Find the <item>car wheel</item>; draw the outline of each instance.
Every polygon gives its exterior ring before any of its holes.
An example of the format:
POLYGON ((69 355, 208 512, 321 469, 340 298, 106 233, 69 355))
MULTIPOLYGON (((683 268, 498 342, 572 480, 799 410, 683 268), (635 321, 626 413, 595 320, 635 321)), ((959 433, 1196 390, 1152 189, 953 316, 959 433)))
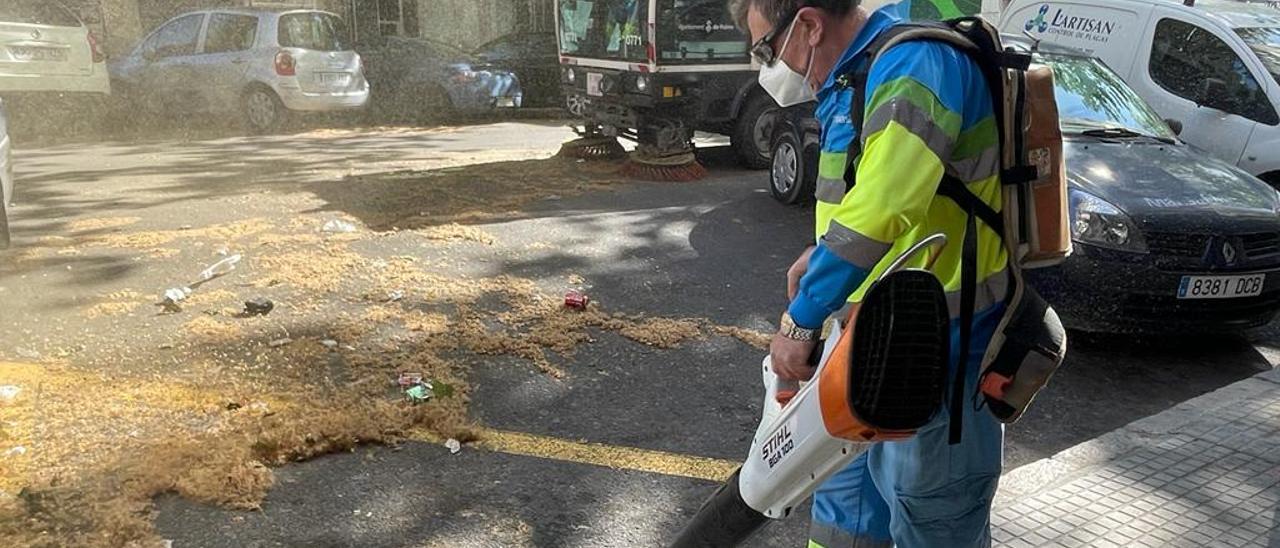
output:
POLYGON ((0 249, 7 249, 10 247, 11 239, 7 214, 8 198, 5 194, 4 189, 0 185, 0 249))
POLYGON ((778 127, 771 147, 770 184, 770 193, 777 201, 790 205, 799 205, 808 203, 813 199, 816 182, 816 163, 811 155, 812 150, 806 150, 802 142, 801 134, 793 124, 786 123, 778 127))
POLYGON ((267 87, 259 86, 251 89, 245 94, 244 103, 244 115, 247 126, 254 134, 267 134, 279 131, 284 125, 288 116, 288 111, 275 93, 267 87))
POLYGON ((457 114, 456 110, 450 97, 446 89, 437 85, 427 86, 422 98, 423 103, 428 110, 427 114, 427 118, 438 121, 447 120, 457 114))
POLYGON ((739 114, 737 123, 731 136, 731 144, 742 165, 749 169, 763 169, 771 167, 770 141, 781 110, 769 95, 763 92, 751 93, 739 114))

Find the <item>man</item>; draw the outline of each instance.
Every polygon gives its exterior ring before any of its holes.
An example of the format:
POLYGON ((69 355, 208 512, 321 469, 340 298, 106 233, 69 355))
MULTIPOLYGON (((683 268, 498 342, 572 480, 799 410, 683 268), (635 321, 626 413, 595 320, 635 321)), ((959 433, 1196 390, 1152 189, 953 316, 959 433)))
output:
MULTIPOLYGON (((997 211, 1001 208, 998 140, 989 90, 976 64, 948 44, 914 40, 885 50, 867 74, 863 135, 855 135, 850 115, 853 93, 844 77, 866 62, 866 47, 886 29, 900 22, 897 5, 870 12, 853 0, 734 0, 735 17, 751 31, 753 56, 762 64, 760 82, 783 107, 815 99, 823 131, 816 196, 816 245, 805 251, 788 272, 789 308, 771 345, 772 364, 784 380, 806 380, 814 374, 806 359, 815 349, 814 335, 826 318, 850 301, 859 301, 868 284, 894 258, 929 234, 945 232, 949 242, 932 268, 947 290, 952 316, 952 369, 958 367, 960 260, 967 215, 954 203, 935 193, 944 174, 955 176, 997 211), (853 167, 846 161, 850 143, 856 137, 864 146, 853 167), (844 179, 847 166, 856 173, 856 184, 849 189, 844 179)), ((1001 467, 1003 428, 986 410, 977 409, 967 400, 975 391, 981 358, 1004 306, 1007 257, 998 235, 979 222, 976 301, 959 444, 948 443, 949 406, 940 408, 935 419, 910 440, 877 443, 814 494, 810 548, 885 546, 954 548, 990 545, 989 514, 1001 467)))

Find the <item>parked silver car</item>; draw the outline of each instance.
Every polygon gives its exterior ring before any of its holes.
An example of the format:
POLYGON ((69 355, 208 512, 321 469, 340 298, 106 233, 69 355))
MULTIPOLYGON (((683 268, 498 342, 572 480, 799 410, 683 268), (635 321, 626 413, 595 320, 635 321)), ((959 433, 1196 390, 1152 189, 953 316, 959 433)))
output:
POLYGON ((0 98, 0 249, 8 248, 10 241, 7 209, 13 195, 14 180, 12 156, 12 144, 8 132, 8 114, 4 102, 0 98))
POLYGON ((360 56, 348 46, 346 26, 336 14, 313 10, 294 10, 229 9, 192 12, 171 19, 149 35, 130 55, 111 65, 113 89, 125 98, 127 107, 178 112, 240 112, 251 131, 268 132, 278 129, 293 112, 337 111, 364 107, 369 97, 369 87, 362 71, 360 56))
POLYGON ((1 0, 0 5, 0 92, 10 94, 18 92, 49 92, 106 94, 110 92, 104 53, 96 37, 75 15, 56 0, 1 0))

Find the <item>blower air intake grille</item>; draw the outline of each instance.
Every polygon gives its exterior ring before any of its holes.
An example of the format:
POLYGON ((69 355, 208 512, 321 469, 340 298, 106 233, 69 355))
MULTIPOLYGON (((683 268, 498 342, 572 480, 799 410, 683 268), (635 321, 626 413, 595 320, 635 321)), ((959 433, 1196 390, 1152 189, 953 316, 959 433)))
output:
POLYGON ((866 294, 856 317, 850 368, 851 408, 868 424, 887 430, 914 430, 925 426, 942 406, 945 394, 950 348, 950 317, 944 291, 934 274, 919 270, 906 270, 892 274, 872 287, 866 294))

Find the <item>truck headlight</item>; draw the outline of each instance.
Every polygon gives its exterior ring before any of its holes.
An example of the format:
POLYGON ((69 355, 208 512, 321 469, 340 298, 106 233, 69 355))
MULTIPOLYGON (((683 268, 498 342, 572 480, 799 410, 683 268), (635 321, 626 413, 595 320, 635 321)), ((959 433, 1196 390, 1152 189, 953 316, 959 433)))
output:
POLYGON ((643 74, 636 76, 634 85, 637 92, 646 93, 649 88, 649 76, 643 74))
POLYGON ((572 68, 566 66, 564 77, 566 82, 571 85, 575 84, 576 80, 576 71, 572 68))
POLYGON ((1069 190, 1069 199, 1071 211, 1071 229, 1073 241, 1117 250, 1144 253, 1148 251, 1144 237, 1133 221, 1120 209, 1108 202, 1087 192, 1075 188, 1069 190))

